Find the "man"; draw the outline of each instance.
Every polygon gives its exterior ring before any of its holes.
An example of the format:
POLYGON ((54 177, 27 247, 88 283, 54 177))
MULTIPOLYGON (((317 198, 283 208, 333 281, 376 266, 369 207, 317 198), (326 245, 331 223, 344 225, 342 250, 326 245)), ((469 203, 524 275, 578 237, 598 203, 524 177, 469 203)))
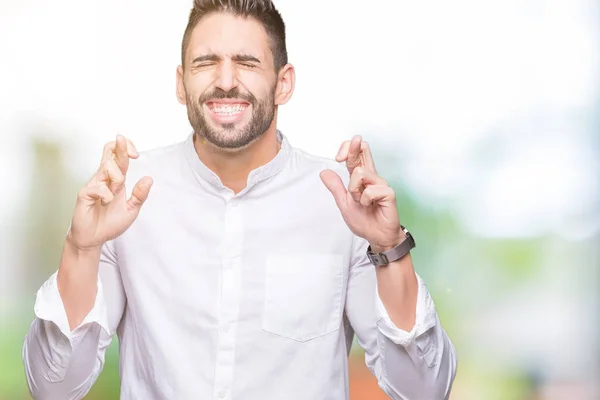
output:
POLYGON ((186 105, 193 132, 185 142, 139 155, 132 143, 121 136, 105 147, 100 168, 79 194, 58 271, 38 291, 33 322, 25 340, 23 354, 30 393, 38 399, 81 399, 89 390, 102 370, 105 351, 115 333, 120 341, 121 399, 348 399, 348 355, 354 333, 366 353, 366 363, 391 399, 447 399, 456 370, 456 354, 438 319, 433 302, 413 268, 409 251, 415 243, 399 222, 394 192, 376 172, 369 148, 358 136, 342 145, 336 158, 339 163, 309 155, 292 147, 277 127, 277 109, 292 97, 296 73, 287 60, 284 22, 270 0, 196 0, 183 40, 181 65, 177 70, 177 98, 186 105))

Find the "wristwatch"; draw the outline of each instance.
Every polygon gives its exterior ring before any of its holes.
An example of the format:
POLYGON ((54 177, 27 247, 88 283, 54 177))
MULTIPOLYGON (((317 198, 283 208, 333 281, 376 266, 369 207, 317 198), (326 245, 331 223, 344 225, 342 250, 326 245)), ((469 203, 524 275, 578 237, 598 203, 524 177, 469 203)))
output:
POLYGON ((407 255, 416 245, 415 241, 413 237, 410 233, 405 227, 401 225, 402 230, 406 236, 404 240, 394 248, 384 252, 378 253, 373 252, 370 245, 367 250, 367 255, 372 264, 373 264, 377 267, 379 266, 383 266, 400 259, 407 255))

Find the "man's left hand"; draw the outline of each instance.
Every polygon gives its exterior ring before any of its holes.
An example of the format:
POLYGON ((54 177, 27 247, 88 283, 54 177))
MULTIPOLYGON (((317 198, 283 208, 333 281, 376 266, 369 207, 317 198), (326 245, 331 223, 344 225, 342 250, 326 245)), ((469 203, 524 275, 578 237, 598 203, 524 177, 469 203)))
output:
POLYGON ((350 175, 350 180, 347 190, 340 176, 331 170, 323 170, 320 175, 323 182, 333 196, 345 222, 353 233, 369 242, 373 251, 378 252, 389 250, 398 245, 405 238, 400 225, 397 209, 395 191, 377 174, 371 152, 367 142, 362 141, 361 136, 355 136, 351 141, 347 141, 342 144, 336 158, 339 163, 345 161, 350 175))

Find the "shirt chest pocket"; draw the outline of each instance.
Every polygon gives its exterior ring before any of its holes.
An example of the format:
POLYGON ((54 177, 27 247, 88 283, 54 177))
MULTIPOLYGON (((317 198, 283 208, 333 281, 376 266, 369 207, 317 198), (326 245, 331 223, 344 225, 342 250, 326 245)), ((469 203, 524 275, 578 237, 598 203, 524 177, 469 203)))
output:
POLYGON ((297 341, 304 342, 336 331, 340 328, 344 294, 344 257, 335 254, 294 255, 272 254, 266 257, 264 305, 262 319, 262 329, 271 333, 289 338, 297 341))

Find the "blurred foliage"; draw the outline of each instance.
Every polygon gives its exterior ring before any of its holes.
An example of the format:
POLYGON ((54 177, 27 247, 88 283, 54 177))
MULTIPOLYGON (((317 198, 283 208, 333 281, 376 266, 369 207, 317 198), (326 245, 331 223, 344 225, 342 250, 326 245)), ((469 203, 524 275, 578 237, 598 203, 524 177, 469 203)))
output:
POLYGON ((31 149, 33 156, 33 166, 27 208, 22 219, 27 225, 26 237, 23 241, 23 258, 28 277, 24 281, 26 285, 31 285, 25 289, 30 292, 36 290, 59 265, 63 242, 69 225, 77 192, 84 183, 75 180, 69 172, 63 154, 64 144, 57 142, 50 142, 36 137, 32 142, 31 149))
POLYGON ((0 325, 0 400, 10 400, 29 399, 30 397, 27 389, 21 355, 21 350, 24 337, 31 321, 11 319, 9 323, 0 325))

